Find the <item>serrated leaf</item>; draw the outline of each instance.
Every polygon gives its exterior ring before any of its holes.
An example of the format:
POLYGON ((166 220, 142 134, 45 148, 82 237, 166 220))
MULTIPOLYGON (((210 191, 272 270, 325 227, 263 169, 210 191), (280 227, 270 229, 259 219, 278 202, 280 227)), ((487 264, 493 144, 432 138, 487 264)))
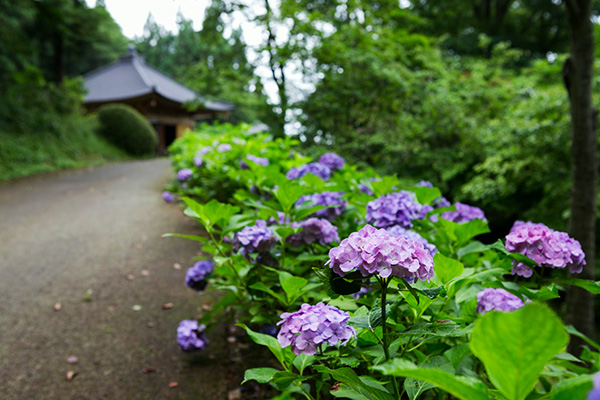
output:
POLYGON ((558 383, 554 386, 550 395, 550 400, 564 400, 585 399, 592 388, 594 375, 583 375, 567 379, 558 383))
POLYGON ((302 375, 305 369, 316 361, 316 357, 313 355, 307 355, 303 353, 302 353, 296 357, 293 362, 293 364, 298 370, 300 374, 301 375, 302 375))
POLYGON ((451 258, 445 256, 438 251, 433 258, 435 275, 439 279, 441 283, 445 285, 453 279, 459 276, 463 273, 464 269, 464 265, 460 262, 451 258))
POLYGON ((471 332, 473 326, 468 326, 464 327, 453 322, 421 322, 413 325, 403 331, 404 334, 408 334, 416 336, 450 337, 461 337, 471 332))
POLYGON ((269 335, 264 334, 253 331, 243 324, 236 324, 246 330, 247 333, 253 341, 257 344, 262 345, 267 347, 279 361, 283 365, 285 365, 285 359, 283 350, 277 339, 269 335))
POLYGON ((276 369, 272 368, 252 368, 254 369, 249 369, 245 371, 244 375, 244 379, 241 384, 243 385, 246 381, 254 380, 260 383, 267 383, 272 380, 275 373, 280 372, 276 369))
MULTIPOLYGON (((333 370, 321 365, 318 365, 314 367, 318 372, 330 374, 333 379, 340 382, 345 385, 343 390, 347 390, 355 396, 363 396, 358 398, 369 400, 394 400, 393 396, 388 393, 364 383, 356 373, 351 369, 346 367, 333 370)), ((337 398, 335 390, 329 392, 337 398)))
POLYGON ((572 278, 559 278, 555 281, 562 284, 575 286, 579 287, 593 294, 600 294, 600 281, 594 281, 582 279, 572 278))

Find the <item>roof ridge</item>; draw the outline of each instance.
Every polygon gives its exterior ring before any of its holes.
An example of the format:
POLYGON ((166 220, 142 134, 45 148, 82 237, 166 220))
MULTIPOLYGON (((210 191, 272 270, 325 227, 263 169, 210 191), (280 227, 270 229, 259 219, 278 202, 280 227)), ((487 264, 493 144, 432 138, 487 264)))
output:
POLYGON ((156 87, 147 75, 139 61, 136 57, 132 57, 132 64, 133 66, 140 76, 145 85, 149 88, 153 90, 157 89, 156 88, 156 87))

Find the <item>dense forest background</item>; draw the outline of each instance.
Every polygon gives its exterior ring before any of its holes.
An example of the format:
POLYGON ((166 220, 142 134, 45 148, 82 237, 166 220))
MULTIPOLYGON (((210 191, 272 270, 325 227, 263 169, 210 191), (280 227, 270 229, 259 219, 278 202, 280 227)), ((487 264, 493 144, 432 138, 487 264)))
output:
MULTIPOLYGON (((251 1, 213 0, 206 12, 201 30, 195 30, 189 16, 179 15, 178 32, 168 32, 149 16, 143 35, 132 41, 148 63, 197 91, 207 98, 231 101, 238 106, 230 121, 267 124, 275 136, 287 131, 297 135, 310 154, 334 150, 351 161, 412 181, 426 179, 439 186, 447 197, 482 207, 498 235, 505 235, 515 219, 542 221, 556 229, 565 229, 569 216, 570 160, 569 100, 560 74, 569 50, 569 34, 564 0, 417 0, 413 1, 309 0, 251 1), (251 24, 260 44, 249 44, 241 25, 251 24)), ((93 128, 93 116, 85 116, 81 107, 83 92, 81 75, 117 59, 129 44, 101 1, 91 8, 82 0, 0 0, 0 132, 4 146, 26 162, 33 155, 23 150, 23 143, 42 143, 45 137, 56 137, 65 143, 93 128)))

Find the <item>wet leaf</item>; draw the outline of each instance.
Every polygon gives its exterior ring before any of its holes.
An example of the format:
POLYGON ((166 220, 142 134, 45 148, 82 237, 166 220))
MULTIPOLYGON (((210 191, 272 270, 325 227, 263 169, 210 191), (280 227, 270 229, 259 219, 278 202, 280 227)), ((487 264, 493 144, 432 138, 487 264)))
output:
POLYGON ((179 383, 175 381, 171 382, 170 382, 168 386, 170 387, 168 388, 175 388, 179 386, 179 383))
POLYGON ((172 309, 174 305, 172 304, 174 303, 165 303, 162 305, 162 309, 165 310, 172 309))
POLYGON ((66 379, 67 381, 71 381, 77 374, 77 372, 71 370, 66 373, 66 379))
POLYGON ((61 303, 57 302, 56 304, 55 302, 54 308, 53 306, 54 311, 59 311, 63 308, 62 307, 61 303))
POLYGON ((78 359, 76 356, 69 356, 66 361, 70 364, 74 364, 78 363, 79 360, 78 359))

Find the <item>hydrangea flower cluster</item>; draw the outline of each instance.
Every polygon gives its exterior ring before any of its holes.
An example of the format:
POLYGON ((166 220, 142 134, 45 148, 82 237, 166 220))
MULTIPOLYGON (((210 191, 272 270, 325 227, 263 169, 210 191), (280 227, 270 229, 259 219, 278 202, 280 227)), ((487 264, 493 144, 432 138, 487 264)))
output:
POLYGON ((468 222, 475 219, 481 219, 487 221, 485 217, 484 213, 480 208, 472 206, 458 202, 455 202, 456 211, 447 211, 442 214, 442 218, 453 222, 460 223, 468 222))
POLYGON ((405 229, 398 225, 386 228, 387 232, 396 237, 403 237, 407 239, 410 239, 414 241, 422 243, 424 247, 428 250, 432 257, 434 256, 437 251, 436 245, 431 244, 424 238, 416 232, 411 230, 405 229))
POLYGON ((279 224, 279 225, 290 224, 290 219, 289 215, 286 219, 284 213, 280 211, 277 211, 277 220, 273 217, 269 217, 268 221, 267 219, 267 223, 270 227, 270 225, 279 224), (285 218, 285 222, 284 219, 284 217, 285 218))
POLYGON ((280 315, 282 319, 277 325, 281 325, 277 338, 280 344, 284 348, 290 345, 294 354, 299 355, 303 353, 307 355, 312 355, 316 353, 319 345, 323 343, 328 343, 329 345, 344 344, 351 338, 356 336, 356 331, 353 327, 346 325, 349 315, 335 307, 326 305, 321 302, 315 305, 303 304, 298 312, 290 313, 284 313, 280 315))
POLYGON ((317 205, 328 206, 335 206, 332 207, 316 211, 313 215, 317 217, 324 218, 330 220, 332 220, 339 216, 344 210, 346 205, 346 201, 342 199, 344 192, 330 192, 326 191, 324 192, 301 196, 296 203, 296 208, 306 202, 310 202, 309 206, 312 207, 317 205))
POLYGON ((342 276, 357 269, 365 277, 376 274, 383 278, 394 276, 411 280, 418 279, 429 281, 434 275, 434 265, 432 256, 422 243, 402 237, 396 237, 390 234, 384 229, 377 229, 369 224, 342 241, 339 246, 332 248, 329 252, 330 259, 327 263, 338 275, 342 276))
POLYGON ((327 219, 310 218, 305 221, 292 223, 292 228, 302 228, 302 231, 291 235, 286 239, 293 247, 298 247, 302 244, 310 244, 316 242, 320 244, 326 244, 334 242, 339 242, 339 238, 336 226, 332 225, 327 219))
POLYGON ((240 250, 241 254, 246 255, 253 252, 264 252, 269 251, 274 244, 276 239, 271 229, 268 228, 265 220, 257 220, 254 226, 249 226, 245 227, 235 235, 233 245, 234 252, 240 250))
MULTIPOLYGON (((580 273, 586 264, 585 255, 579 242, 571 237, 566 233, 552 230, 543 224, 530 222, 516 221, 506 237, 506 242, 505 246, 508 251, 522 254, 535 261, 542 267, 560 268, 564 268, 568 266, 571 273, 580 273)), ((525 277, 529 277, 534 273, 532 269, 522 263, 513 262, 514 266, 511 273, 525 277)))
POLYGON ((232 150, 232 146, 230 144, 224 143, 226 144, 222 144, 217 147, 217 151, 220 152, 227 152, 232 150))
POLYGON ((179 346, 183 351, 190 352, 204 349, 208 343, 208 341, 205 336, 206 325, 199 325, 196 320, 184 320, 180 322, 177 331, 177 342, 179 346))
POLYGON ((367 203, 367 210, 366 219, 368 223, 380 228, 383 228, 395 225, 399 225, 405 228, 412 228, 412 220, 419 218, 423 207, 417 202, 414 193, 406 191, 401 191, 385 195, 367 203))
POLYGON ((192 170, 188 168, 184 168, 184 169, 179 170, 177 174, 177 179, 181 182, 187 181, 189 179, 193 176, 193 172, 192 170))
POLYGON ((307 174, 310 173, 320 178, 325 181, 330 179, 331 172, 330 168, 323 164, 317 162, 313 162, 300 167, 292 168, 286 175, 286 179, 296 179, 301 178, 307 174))
MULTIPOLYGON (((359 189, 361 193, 364 193, 369 195, 372 196, 374 195, 373 191, 368 187, 365 185, 361 183, 360 185, 359 183, 359 189)), ((368 180, 372 182, 379 181, 382 179, 378 178, 369 178, 368 180)))
POLYGON ((214 263, 210 260, 202 260, 197 262, 190 268, 188 270, 186 274, 185 282, 187 286, 197 291, 201 291, 204 290, 207 284, 206 278, 214 269, 214 263))
POLYGON ((344 159, 340 156, 335 153, 331 152, 332 153, 327 153, 322 155, 319 159, 319 163, 320 163, 326 166, 332 170, 338 169, 340 170, 344 168, 344 159))
MULTIPOLYGON (((268 166, 269 164, 269 159, 267 158, 258 157, 251 154, 246 155, 246 159, 251 161, 259 165, 264 166, 268 166)), ((240 168, 243 169, 249 169, 249 167, 247 163, 243 160, 241 160, 240 163, 240 168)))
POLYGON ((513 311, 523 307, 525 303, 518 297, 501 288, 496 289, 494 288, 487 288, 477 294, 477 306, 476 311, 481 314, 484 314, 492 310, 503 311, 513 311))
POLYGON ((202 166, 203 162, 202 156, 197 154, 196 154, 193 159, 194 164, 197 168, 198 167, 202 166))
POLYGON ((175 196, 170 192, 169 191, 165 191, 163 192, 162 193, 162 198, 167 202, 172 202, 175 200, 175 196))
POLYGON ((588 392, 587 396, 587 400, 600 400, 600 372, 594 375, 593 380, 593 388, 588 392))

